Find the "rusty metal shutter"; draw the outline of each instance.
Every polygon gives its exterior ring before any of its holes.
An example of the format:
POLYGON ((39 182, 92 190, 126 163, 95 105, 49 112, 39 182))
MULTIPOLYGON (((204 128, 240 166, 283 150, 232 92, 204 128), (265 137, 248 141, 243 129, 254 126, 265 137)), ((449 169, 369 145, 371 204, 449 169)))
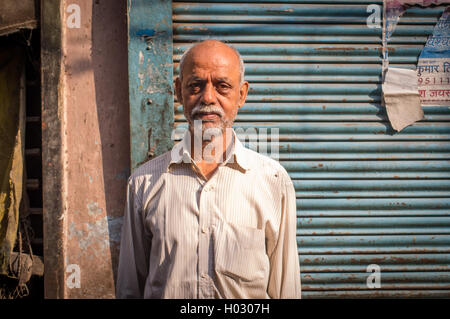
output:
MULTIPOLYGON (((405 129, 394 135, 381 103, 382 28, 370 28, 366 25, 368 4, 383 5, 382 1, 284 1, 276 4, 271 1, 224 1, 173 2, 173 47, 174 76, 178 75, 178 63, 182 53, 194 42, 209 38, 226 40, 240 51, 246 63, 246 78, 251 84, 247 102, 238 115, 235 127, 280 128, 280 163, 288 170, 296 188, 298 211, 298 249, 301 268, 302 294, 303 298, 341 297, 450 297, 450 178, 449 107, 423 106, 426 118, 405 129), (377 264, 381 271, 381 288, 369 288, 367 266, 377 264)), ((389 44, 390 66, 415 68, 417 58, 442 11, 442 7, 410 8, 401 19, 389 44)), ((175 103, 175 127, 186 127, 180 104, 175 103)))

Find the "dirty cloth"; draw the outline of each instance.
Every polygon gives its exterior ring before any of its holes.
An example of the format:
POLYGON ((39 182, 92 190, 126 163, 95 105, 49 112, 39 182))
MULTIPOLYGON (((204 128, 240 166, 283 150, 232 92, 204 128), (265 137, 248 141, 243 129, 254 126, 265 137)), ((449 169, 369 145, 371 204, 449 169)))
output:
POLYGON ((10 256, 16 240, 19 217, 19 209, 22 198, 23 188, 23 170, 24 148, 25 122, 25 109, 21 78, 23 71, 23 56, 21 47, 0 47, 0 274, 7 275, 9 271, 9 264, 10 256))

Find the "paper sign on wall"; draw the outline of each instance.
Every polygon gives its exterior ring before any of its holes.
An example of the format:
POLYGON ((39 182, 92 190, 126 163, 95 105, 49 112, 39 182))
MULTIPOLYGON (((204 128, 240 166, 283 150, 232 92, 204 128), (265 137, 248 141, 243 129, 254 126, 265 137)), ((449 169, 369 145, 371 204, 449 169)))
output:
POLYGON ((424 115, 421 105, 420 96, 418 90, 418 78, 415 70, 396 68, 388 68, 386 74, 384 83, 382 85, 384 100, 389 120, 392 126, 395 130, 400 131, 407 126, 412 124, 417 121, 422 119, 424 115))
POLYGON ((450 105, 450 8, 447 8, 436 25, 432 36, 428 39, 426 44, 420 55, 417 68, 419 91, 422 103, 422 105, 450 105))

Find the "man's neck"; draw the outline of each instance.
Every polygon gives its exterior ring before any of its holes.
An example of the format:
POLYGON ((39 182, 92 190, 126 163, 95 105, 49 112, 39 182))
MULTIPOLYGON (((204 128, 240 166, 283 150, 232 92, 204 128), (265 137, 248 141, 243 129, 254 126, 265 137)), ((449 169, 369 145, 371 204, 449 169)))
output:
POLYGON ((211 140, 203 140, 203 131, 201 136, 195 136, 191 131, 191 156, 205 178, 209 180, 217 169, 220 164, 227 160, 227 156, 233 142, 233 137, 230 130, 227 135, 227 130, 223 130, 222 134, 217 136, 212 136, 211 140))

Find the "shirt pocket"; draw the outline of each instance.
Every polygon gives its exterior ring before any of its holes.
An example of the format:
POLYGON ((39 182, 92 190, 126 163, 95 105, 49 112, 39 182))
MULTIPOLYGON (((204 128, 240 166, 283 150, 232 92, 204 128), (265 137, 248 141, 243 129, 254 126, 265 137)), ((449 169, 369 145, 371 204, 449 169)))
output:
POLYGON ((215 257, 215 271, 218 276, 224 275, 233 279, 238 282, 260 282, 264 281, 268 273, 269 263, 265 248, 265 235, 264 230, 225 222, 216 228, 214 239, 215 257))

